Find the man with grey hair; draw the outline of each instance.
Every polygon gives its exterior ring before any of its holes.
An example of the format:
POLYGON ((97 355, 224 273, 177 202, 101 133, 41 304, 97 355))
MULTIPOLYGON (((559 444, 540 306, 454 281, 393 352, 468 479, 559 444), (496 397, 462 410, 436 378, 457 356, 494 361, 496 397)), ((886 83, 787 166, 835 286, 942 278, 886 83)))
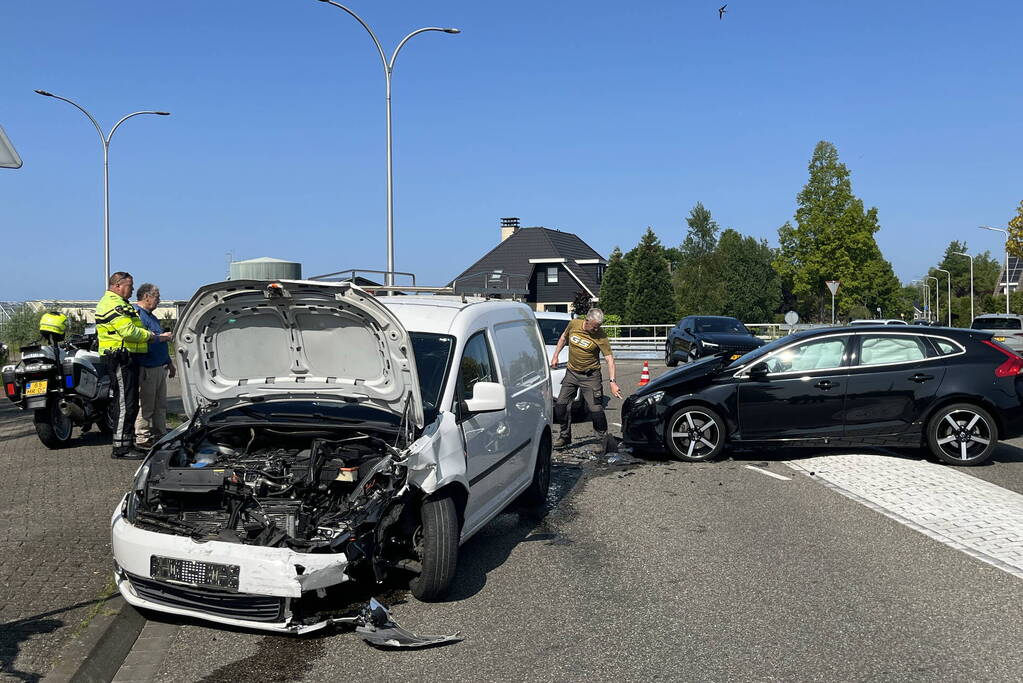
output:
POLYGON ((569 407, 577 391, 580 391, 589 411, 594 429, 600 441, 599 452, 604 452, 608 446, 608 425, 603 404, 603 384, 599 356, 604 355, 608 368, 611 394, 620 399, 622 395, 616 381, 616 368, 611 348, 606 335, 601 329, 604 318, 603 312, 597 308, 591 308, 584 319, 574 319, 569 322, 556 347, 551 360, 551 367, 557 367, 561 349, 568 344, 569 356, 566 373, 554 408, 556 421, 561 425, 559 439, 554 444, 561 449, 571 444, 571 411, 569 407))
MULTIPOLYGON (((149 449, 166 431, 166 413, 167 379, 175 377, 175 368, 170 358, 167 341, 161 342, 150 342, 146 353, 140 355, 139 401, 140 407, 135 425, 136 446, 141 449, 149 449)), ((150 283, 144 283, 137 290, 138 301, 135 305, 144 326, 156 335, 162 334, 163 330, 160 322, 153 313, 161 301, 159 288, 150 283)))

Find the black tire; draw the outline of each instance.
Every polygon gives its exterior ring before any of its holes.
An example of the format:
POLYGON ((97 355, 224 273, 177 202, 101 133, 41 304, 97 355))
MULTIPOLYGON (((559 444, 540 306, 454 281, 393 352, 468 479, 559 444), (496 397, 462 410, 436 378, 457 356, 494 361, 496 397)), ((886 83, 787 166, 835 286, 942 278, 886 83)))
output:
POLYGON ((420 508, 421 524, 414 534, 413 542, 421 564, 421 573, 412 579, 409 584, 412 594, 421 601, 434 601, 444 596, 449 589, 456 571, 460 534, 458 516, 455 502, 449 494, 425 499, 420 508))
POLYGON ((101 433, 107 436, 112 436, 116 425, 116 418, 112 415, 108 404, 103 404, 97 407, 99 418, 95 423, 101 433))
POLYGON ((71 418, 62 414, 55 400, 50 400, 45 407, 34 411, 33 419, 37 435, 41 442, 48 448, 54 450, 64 448, 71 440, 73 429, 73 422, 71 418))
POLYGON ((545 433, 541 439, 538 446, 533 475, 529 487, 520 495, 519 502, 523 507, 539 512, 544 510, 547 500, 550 485, 552 444, 550 435, 545 433))
POLYGON ((681 407, 672 414, 665 424, 665 444, 670 455, 679 460, 690 462, 704 462, 714 459, 724 448, 726 437, 725 422, 718 413, 701 405, 689 405, 681 407))
POLYGON ((927 425, 927 443, 932 454, 943 462, 955 465, 978 465, 989 459, 998 443, 998 428, 996 422, 986 410, 973 404, 961 403, 943 407, 932 416, 927 425))
POLYGON ((665 365, 668 367, 676 367, 679 361, 674 356, 671 349, 670 343, 666 343, 665 348, 665 365))

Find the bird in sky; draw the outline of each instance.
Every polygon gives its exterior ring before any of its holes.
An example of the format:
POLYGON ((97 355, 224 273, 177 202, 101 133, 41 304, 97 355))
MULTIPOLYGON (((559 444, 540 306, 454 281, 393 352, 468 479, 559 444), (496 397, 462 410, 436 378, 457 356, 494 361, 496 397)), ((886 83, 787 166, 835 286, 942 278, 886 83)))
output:
POLYGON ((726 4, 720 7, 718 11, 719 11, 719 20, 723 19, 723 16, 726 12, 727 2, 726 4))

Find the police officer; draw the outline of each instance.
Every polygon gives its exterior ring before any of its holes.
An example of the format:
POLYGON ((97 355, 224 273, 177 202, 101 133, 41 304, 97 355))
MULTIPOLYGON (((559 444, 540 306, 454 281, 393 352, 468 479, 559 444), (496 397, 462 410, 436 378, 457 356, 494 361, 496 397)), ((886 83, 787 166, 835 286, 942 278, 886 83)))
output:
POLYGON ((108 283, 108 289, 96 307, 96 323, 100 349, 112 374, 112 392, 110 409, 114 424, 112 457, 116 459, 142 459, 146 454, 134 447, 134 427, 139 409, 139 356, 147 352, 149 341, 165 342, 171 339, 171 333, 156 334, 146 329, 136 310, 128 300, 134 288, 132 275, 121 271, 111 274, 108 283))
POLYGON ((570 405, 577 391, 580 391, 589 411, 594 429, 600 441, 598 452, 602 453, 614 446, 608 436, 608 425, 603 404, 603 385, 600 362, 600 355, 604 356, 608 367, 610 388, 613 395, 620 399, 622 395, 615 378, 616 368, 610 344, 605 333, 601 329, 605 314, 600 309, 592 308, 587 314, 585 320, 571 319, 559 340, 551 359, 551 368, 558 367, 558 358, 563 347, 569 346, 569 356, 566 373, 554 409, 556 422, 561 423, 560 436, 554 447, 562 448, 571 444, 571 414, 570 405))

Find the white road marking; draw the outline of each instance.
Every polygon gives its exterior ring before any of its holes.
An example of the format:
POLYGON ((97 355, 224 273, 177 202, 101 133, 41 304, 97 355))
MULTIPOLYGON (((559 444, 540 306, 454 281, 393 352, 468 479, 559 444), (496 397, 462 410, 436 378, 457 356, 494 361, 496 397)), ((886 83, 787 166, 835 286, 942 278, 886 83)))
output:
POLYGON ((756 467, 751 465, 744 466, 748 469, 753 470, 774 478, 785 481, 790 481, 791 478, 780 475, 761 468, 756 467))
POLYGON ((801 470, 837 492, 938 541, 1023 579, 1023 495, 966 474, 951 466, 935 464, 927 461, 877 455, 846 454, 817 457, 786 462, 792 469, 801 470))

